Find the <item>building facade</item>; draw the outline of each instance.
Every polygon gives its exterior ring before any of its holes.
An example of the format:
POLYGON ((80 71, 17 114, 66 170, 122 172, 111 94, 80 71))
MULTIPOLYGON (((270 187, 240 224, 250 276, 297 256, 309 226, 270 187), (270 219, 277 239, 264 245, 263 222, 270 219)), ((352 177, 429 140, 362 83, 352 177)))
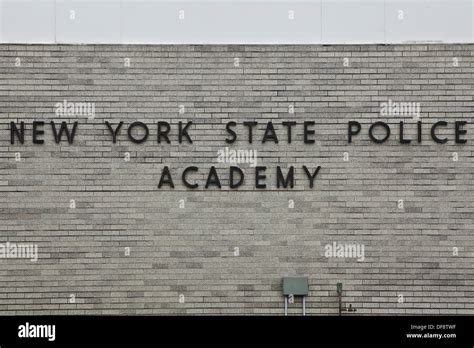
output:
MULTIPOLYGON (((4 44, 0 46, 0 242, 4 252, 1 264, 0 314, 208 314, 215 315, 248 314, 283 315, 282 277, 308 276, 307 315, 338 315, 337 283, 343 283, 343 304, 352 304, 359 315, 418 314, 474 314, 473 226, 474 208, 472 124, 473 96, 473 45, 469 44, 364 45, 48 45, 4 44), (230 167, 239 167, 244 176, 240 186, 231 189, 230 167), (37 248, 37 255, 19 253, 23 245, 37 248), (77 121, 73 141, 66 141, 77 121), (68 127, 57 140, 63 121, 68 127), (314 175, 313 185, 305 169, 314 175)), ((301 298, 289 304, 289 314, 301 314, 301 298)))

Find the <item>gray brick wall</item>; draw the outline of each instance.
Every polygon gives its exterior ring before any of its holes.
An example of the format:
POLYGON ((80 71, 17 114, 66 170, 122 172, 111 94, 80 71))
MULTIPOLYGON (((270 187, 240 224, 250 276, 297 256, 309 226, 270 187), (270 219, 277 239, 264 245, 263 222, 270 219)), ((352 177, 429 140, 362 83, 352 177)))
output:
MULTIPOLYGON (((344 303, 352 303, 360 314, 474 314, 473 219, 473 45, 435 45, 261 46, 185 46, 55 45, 0 45, 0 243, 36 243, 39 249, 39 260, 0 258, 0 314, 283 314, 282 276, 309 276, 308 315, 337 314, 336 282, 344 282, 344 303), (259 121, 252 146, 242 139, 230 148, 257 149, 259 165, 268 166, 267 190, 255 189, 253 169, 247 164, 239 165, 246 172, 245 184, 233 191, 226 184, 229 164, 217 163, 216 152, 226 146, 226 122, 259 121), (424 142, 400 145, 396 128, 400 120, 407 122, 407 134, 413 137, 417 125, 411 116, 380 117, 380 103, 385 101, 420 102, 424 142), (54 144, 50 126, 45 125, 44 145, 31 144, 32 120, 80 122, 74 144, 54 144), (150 139, 141 145, 128 142, 125 127, 113 145, 103 121, 142 121, 150 125, 150 139), (295 129, 295 140, 287 145, 280 121, 316 121, 315 145, 303 144, 301 128, 295 129), (325 257, 325 245, 335 242, 364 244, 365 260, 325 257), (63 101, 95 103, 96 118, 55 115, 55 104, 63 101), (367 137, 368 124, 380 120, 390 123, 393 133, 385 144, 373 144, 367 137), (275 166, 296 166, 296 186, 292 189, 275 189, 275 166), (181 171, 188 165, 198 165, 201 189, 189 190, 180 183, 181 171), (429 125, 445 119, 450 127, 440 131, 451 138, 446 145, 437 144, 429 139, 429 125), (260 144, 264 123, 272 119, 281 135, 280 144, 260 144), (26 121, 26 144, 10 145, 10 122, 26 121), (179 121, 192 121, 193 144, 178 144, 175 127, 179 121), (204 178, 213 164, 224 182, 222 189, 202 189, 204 178), (172 122, 171 144, 156 143, 156 121, 172 122), (466 145, 453 142, 453 121, 468 120, 466 145), (347 121, 358 120, 364 128, 352 145, 347 143, 347 121), (157 188, 163 166, 170 166, 176 188, 157 188), (314 188, 309 189, 301 166, 322 167, 314 188), (294 105, 295 114, 288 114, 288 105, 294 105), (185 105, 185 114, 178 113, 179 105, 185 105), (130 58, 130 67, 124 66, 124 58, 130 58), (123 160, 128 151, 131 161, 123 160), (77 208, 69 208, 73 199, 77 208)), ((290 306, 290 314, 300 314, 300 299, 290 306)), ((245 128, 237 127, 241 137, 245 128)))

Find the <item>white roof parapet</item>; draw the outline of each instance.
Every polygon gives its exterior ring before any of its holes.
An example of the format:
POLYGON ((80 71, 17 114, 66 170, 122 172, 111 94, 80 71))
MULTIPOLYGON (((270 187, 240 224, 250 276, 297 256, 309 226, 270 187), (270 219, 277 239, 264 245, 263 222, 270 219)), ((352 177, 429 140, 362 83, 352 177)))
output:
POLYGON ((399 43, 473 43, 473 0, 410 0, 261 0, 257 1, 241 0, 182 0, 176 1, 146 0, 0 0, 0 42, 6 43, 129 44, 336 44, 399 43))

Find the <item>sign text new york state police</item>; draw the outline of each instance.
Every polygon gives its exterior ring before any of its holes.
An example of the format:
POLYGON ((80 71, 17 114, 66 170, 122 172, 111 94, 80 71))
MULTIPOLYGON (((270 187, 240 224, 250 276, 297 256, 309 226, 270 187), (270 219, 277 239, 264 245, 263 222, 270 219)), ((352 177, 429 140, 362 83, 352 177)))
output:
MULTIPOLYGON (((467 140, 467 121, 445 121, 441 120, 427 125, 421 121, 413 122, 400 121, 394 125, 379 121, 364 125, 358 121, 349 121, 346 125, 345 135, 347 143, 355 142, 381 144, 391 141, 406 145, 429 141, 440 144, 465 144, 467 140)), ((315 144, 315 131, 316 125, 314 121, 284 121, 259 123, 255 121, 230 121, 222 125, 226 133, 222 143, 228 146, 240 141, 250 144, 290 144, 295 141, 300 141, 307 147, 315 144)), ((192 129, 197 129, 192 121, 173 124, 163 121, 156 122, 152 125, 137 121, 127 124, 123 122, 113 123, 106 121, 95 126, 104 127, 105 132, 104 139, 116 144, 121 133, 126 132, 128 141, 138 144, 154 141, 158 144, 193 144, 192 129), (150 136, 150 127, 156 127, 156 136, 153 141, 150 136)), ((48 139, 47 132, 53 134, 49 138, 56 143, 67 142, 72 145, 75 138, 80 135, 80 126, 78 120, 70 124, 66 122, 54 122, 34 121, 29 124, 22 122, 10 122, 10 144, 20 146, 28 142, 40 145, 48 139)), ((189 165, 181 172, 181 181, 188 189, 222 187, 218 172, 214 166, 204 169, 189 165), (201 170, 207 170, 205 183, 201 184, 192 179, 201 170)), ((275 172, 275 188, 293 188, 295 180, 295 166, 282 168, 276 165, 275 172)), ((244 183, 245 172, 237 166, 230 166, 228 184, 231 189, 237 189, 244 183)), ((308 188, 313 188, 322 166, 302 165, 300 169, 305 174, 308 188)), ((254 171, 255 187, 259 189, 267 188, 266 166, 255 166, 254 171)), ((174 179, 168 166, 163 166, 158 188, 166 187, 175 188, 174 179)))

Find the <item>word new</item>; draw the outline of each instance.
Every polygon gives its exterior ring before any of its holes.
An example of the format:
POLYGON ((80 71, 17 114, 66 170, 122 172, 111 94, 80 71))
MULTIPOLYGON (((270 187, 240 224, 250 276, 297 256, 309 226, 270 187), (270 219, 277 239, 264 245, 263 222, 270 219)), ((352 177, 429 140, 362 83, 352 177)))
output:
MULTIPOLYGON (((64 120, 58 130, 56 123, 53 121, 50 122, 51 127, 54 137, 56 143, 60 143, 64 133, 69 144, 73 143, 76 132, 79 123, 75 121, 70 131, 67 124, 64 120)), ((25 139, 25 124, 22 120, 19 127, 13 122, 10 123, 10 143, 13 144, 15 143, 15 137, 17 137, 20 143, 24 145, 25 139)), ((43 127, 45 126, 45 122, 41 121, 32 121, 32 140, 33 144, 43 144, 44 142, 43 136, 45 132, 43 127)))

